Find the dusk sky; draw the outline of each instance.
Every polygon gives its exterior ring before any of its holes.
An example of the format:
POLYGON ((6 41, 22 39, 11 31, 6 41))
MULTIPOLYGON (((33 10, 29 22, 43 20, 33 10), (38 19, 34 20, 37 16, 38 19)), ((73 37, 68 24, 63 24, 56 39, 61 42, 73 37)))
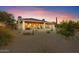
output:
POLYGON ((10 13, 14 15, 17 20, 18 15, 19 16, 22 16, 24 18, 31 18, 42 19, 46 19, 48 21, 55 21, 55 19, 57 16, 60 21, 63 20, 68 20, 73 19, 78 20, 79 18, 79 7, 77 6, 0 6, 0 11, 5 11, 10 13))

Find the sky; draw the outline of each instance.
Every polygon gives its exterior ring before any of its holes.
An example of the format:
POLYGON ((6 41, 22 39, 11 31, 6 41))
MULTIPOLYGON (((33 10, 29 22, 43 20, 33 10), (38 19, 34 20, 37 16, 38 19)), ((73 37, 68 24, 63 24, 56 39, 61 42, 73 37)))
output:
POLYGON ((14 15, 15 18, 17 19, 18 16, 22 16, 24 18, 32 18, 41 19, 39 20, 45 19, 47 21, 55 21, 57 16, 59 21, 66 20, 78 20, 79 19, 78 15, 79 17, 79 7, 77 6, 0 6, 0 11, 5 11, 14 15))

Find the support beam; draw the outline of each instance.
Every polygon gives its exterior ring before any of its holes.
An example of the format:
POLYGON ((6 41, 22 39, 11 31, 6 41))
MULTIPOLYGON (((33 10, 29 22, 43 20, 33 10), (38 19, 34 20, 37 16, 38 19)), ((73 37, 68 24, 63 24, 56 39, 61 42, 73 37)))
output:
POLYGON ((25 30, 25 21, 23 21, 22 25, 22 29, 25 30))
POLYGON ((45 30, 45 21, 43 25, 43 26, 45 30))

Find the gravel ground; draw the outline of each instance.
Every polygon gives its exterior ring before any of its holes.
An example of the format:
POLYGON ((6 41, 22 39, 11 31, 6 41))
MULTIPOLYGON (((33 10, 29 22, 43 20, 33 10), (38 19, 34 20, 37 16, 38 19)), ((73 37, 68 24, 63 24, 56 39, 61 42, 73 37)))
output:
POLYGON ((43 31, 36 31, 34 35, 25 35, 18 33, 16 33, 17 35, 15 39, 12 39, 14 40, 10 43, 9 44, 9 45, 4 48, 1 49, 0 52, 2 51, 3 52, 13 52, 17 53, 15 52, 22 53, 20 52, 27 53, 59 53, 60 52, 61 53, 66 52, 70 53, 69 52, 73 53, 71 52, 78 52, 79 54, 79 40, 65 40, 62 36, 55 33, 56 32, 47 33, 43 31))

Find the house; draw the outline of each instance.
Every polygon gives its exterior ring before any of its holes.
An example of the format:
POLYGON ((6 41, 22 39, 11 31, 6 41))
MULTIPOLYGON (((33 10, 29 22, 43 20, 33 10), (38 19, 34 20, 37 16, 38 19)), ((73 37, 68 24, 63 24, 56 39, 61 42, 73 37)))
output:
POLYGON ((26 18, 18 17, 18 29, 26 30, 31 29, 39 29, 37 30, 42 29, 53 29, 53 25, 54 26, 52 22, 45 21, 45 19, 39 20, 40 19, 30 18, 26 18))

